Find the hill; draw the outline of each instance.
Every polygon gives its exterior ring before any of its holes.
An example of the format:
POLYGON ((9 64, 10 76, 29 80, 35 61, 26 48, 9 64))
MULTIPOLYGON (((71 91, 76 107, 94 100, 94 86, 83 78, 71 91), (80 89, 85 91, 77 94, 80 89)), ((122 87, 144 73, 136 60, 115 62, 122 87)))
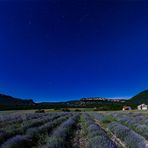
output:
POLYGON ((6 95, 0 94, 0 108, 12 108, 13 107, 14 108, 21 107, 25 106, 23 107, 28 106, 32 106, 36 104, 32 101, 34 100, 28 99, 30 100, 25 100, 13 97, 6 95))
POLYGON ((125 100, 117 100, 107 99, 98 97, 92 98, 94 97, 88 98, 82 98, 79 100, 74 100, 63 102, 50 102, 34 103, 34 101, 30 99, 29 100, 25 100, 21 99, 6 95, 0 94, 0 110, 19 109, 40 109, 45 108, 43 109, 56 108, 75 108, 79 107, 88 108, 94 108, 94 107, 98 109, 99 110, 117 110, 122 109, 122 107, 125 102, 125 100))
POLYGON ((133 97, 128 101, 132 102, 130 103, 141 104, 143 103, 148 104, 148 90, 145 90, 141 92, 133 97))
POLYGON ((119 101, 117 100, 112 100, 108 99, 102 100, 94 98, 83 98, 79 100, 75 100, 64 102, 45 102, 39 103, 37 104, 37 108, 48 108, 46 109, 53 108, 96 108, 98 110, 121 110, 124 105, 125 105, 126 101, 124 100, 119 101))
POLYGON ((119 99, 110 99, 98 97, 94 97, 82 98, 79 100, 73 100, 65 102, 49 102, 35 103, 32 99, 26 100, 21 99, 6 95, 0 94, 0 110, 11 109, 37 109, 42 108, 46 109, 53 108, 75 108, 79 107, 88 108, 96 108, 99 110, 121 110, 124 105, 129 105, 133 108, 136 108, 138 104, 142 104, 143 103, 148 104, 148 90, 146 90, 136 95, 130 99, 129 100, 119 99))

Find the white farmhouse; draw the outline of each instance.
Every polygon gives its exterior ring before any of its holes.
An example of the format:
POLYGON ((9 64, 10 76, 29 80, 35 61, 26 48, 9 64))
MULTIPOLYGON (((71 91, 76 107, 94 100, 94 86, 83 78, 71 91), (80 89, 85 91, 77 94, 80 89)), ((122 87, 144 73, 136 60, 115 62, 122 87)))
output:
POLYGON ((148 106, 145 104, 140 104, 142 105, 138 105, 137 108, 139 110, 147 110, 148 108, 148 106))

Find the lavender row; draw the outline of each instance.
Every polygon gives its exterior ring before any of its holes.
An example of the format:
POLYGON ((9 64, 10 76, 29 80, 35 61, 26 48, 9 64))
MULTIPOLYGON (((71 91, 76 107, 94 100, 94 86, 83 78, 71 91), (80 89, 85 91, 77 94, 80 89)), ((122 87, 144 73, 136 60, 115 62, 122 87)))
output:
POLYGON ((70 114, 68 114, 64 116, 56 119, 47 123, 42 125, 42 126, 31 128, 27 130, 25 135, 16 135, 16 136, 9 139, 4 143, 0 146, 3 148, 7 148, 7 147, 11 148, 13 147, 22 148, 22 144, 24 147, 31 148, 33 146, 35 146, 40 138, 45 135, 49 134, 54 128, 67 119, 72 115, 70 114))
POLYGON ((117 137, 123 141, 125 143, 126 147, 137 148, 146 148, 145 140, 144 138, 133 131, 125 126, 122 125, 116 122, 113 122, 109 124, 108 127, 111 132, 117 137))
POLYGON ((50 121, 52 121, 57 118, 61 116, 61 115, 65 115, 65 113, 61 114, 62 113, 58 113, 51 115, 43 117, 43 119, 41 118, 35 119, 27 123, 26 121, 24 125, 23 123, 20 127, 16 128, 12 128, 7 131, 3 130, 0 131, 0 144, 7 140, 7 139, 19 134, 24 134, 27 129, 32 127, 36 127, 46 123, 50 121))
POLYGON ((113 116, 117 121, 126 126, 127 126, 132 129, 136 132, 143 136, 144 137, 148 140, 148 126, 144 123, 146 122, 145 120, 147 117, 143 115, 143 116, 135 114, 133 115, 134 114, 130 115, 132 114, 128 115, 130 114, 125 114, 121 115, 120 113, 120 117, 117 113, 115 117, 114 113, 113 116))
POLYGON ((116 146, 114 142, 109 138, 107 134, 99 125, 95 123, 93 119, 87 114, 84 114, 84 119, 86 123, 86 127, 88 136, 89 146, 91 148, 116 148, 116 146))
POLYGON ((77 114, 75 115, 63 123, 53 132, 51 136, 48 140, 47 144, 44 146, 42 147, 49 148, 65 148, 65 146, 68 146, 67 142, 66 142, 68 138, 68 136, 69 138, 71 134, 73 129, 75 129, 76 124, 79 118, 79 114, 77 114))
POLYGON ((26 121, 34 119, 41 118, 41 117, 49 115, 49 113, 42 114, 40 113, 28 113, 24 114, 18 113, 13 113, 12 115, 12 113, 8 115, 1 115, 0 118, 0 128, 4 128, 5 127, 10 126, 17 123, 17 124, 19 123, 23 123, 21 122, 26 121))
POLYGON ((106 115, 105 115, 101 113, 91 113, 90 115, 92 116, 97 120, 101 122, 105 119, 106 115))
POLYGON ((148 126, 148 116, 145 115, 141 113, 111 113, 112 116, 117 119, 128 118, 137 123, 142 124, 146 124, 144 125, 148 126))
POLYGON ((50 114, 46 113, 46 114, 41 115, 43 116, 39 116, 36 118, 31 117, 33 118, 31 119, 26 120, 12 121, 11 123, 7 123, 0 128, 0 131, 7 131, 18 128, 19 127, 24 127, 24 126, 32 123, 46 118, 55 116, 57 114, 50 114))

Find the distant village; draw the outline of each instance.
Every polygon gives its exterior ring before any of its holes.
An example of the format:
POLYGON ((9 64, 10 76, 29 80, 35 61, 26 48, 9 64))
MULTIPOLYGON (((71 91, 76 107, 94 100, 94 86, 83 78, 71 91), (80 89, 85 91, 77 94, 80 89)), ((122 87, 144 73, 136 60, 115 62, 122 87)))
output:
POLYGON ((80 101, 100 101, 104 102, 102 101, 115 102, 122 102, 122 103, 126 101, 127 100, 121 99, 109 99, 105 98, 97 97, 94 98, 94 97, 90 98, 81 98, 80 101))
MULTIPOLYGON (((93 102, 116 102, 123 103, 127 101, 123 99, 110 99, 99 97, 91 97, 89 98, 81 98, 80 101, 87 102, 91 101, 91 102, 95 101, 93 102)), ((137 110, 148 110, 148 105, 147 105, 143 103, 144 104, 141 104, 137 106, 137 110)), ((131 106, 123 106, 122 110, 132 110, 131 106)))

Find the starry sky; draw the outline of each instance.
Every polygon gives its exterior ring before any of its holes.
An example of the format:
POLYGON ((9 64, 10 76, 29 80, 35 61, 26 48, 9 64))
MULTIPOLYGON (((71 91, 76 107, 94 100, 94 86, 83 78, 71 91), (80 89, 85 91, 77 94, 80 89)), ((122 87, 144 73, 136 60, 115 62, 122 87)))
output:
POLYGON ((148 88, 148 3, 135 1, 117 1, 81 0, 55 0, 21 1, 17 0, 13 1, 0 1, 0 88, 0 93, 2 93, 22 98, 33 98, 36 102, 49 101, 57 101, 74 100, 83 97, 97 97, 122 98, 128 98, 143 90, 148 88))

